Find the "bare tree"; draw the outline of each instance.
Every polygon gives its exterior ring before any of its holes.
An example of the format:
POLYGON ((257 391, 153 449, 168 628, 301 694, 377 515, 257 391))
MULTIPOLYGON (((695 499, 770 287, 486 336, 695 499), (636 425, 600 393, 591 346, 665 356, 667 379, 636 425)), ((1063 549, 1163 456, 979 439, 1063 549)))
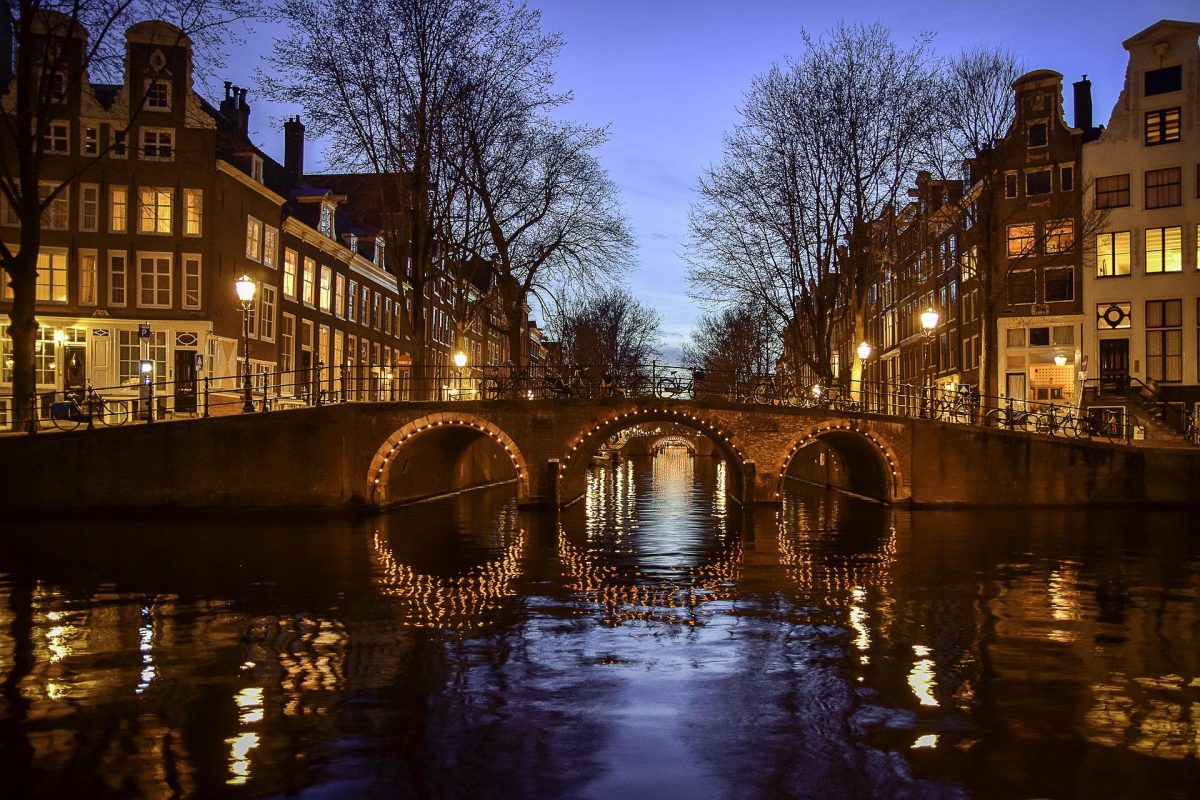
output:
MULTIPOLYGON (((809 370, 824 381, 831 381, 835 332, 850 314, 856 335, 864 326, 867 290, 882 275, 882 263, 869 248, 848 247, 853 236, 892 205, 915 169, 932 126, 930 119, 938 88, 928 37, 920 37, 908 49, 895 45, 885 27, 839 25, 825 38, 805 37, 806 52, 798 59, 785 61, 754 81, 743 106, 741 124, 726 137, 723 161, 702 175, 690 218, 693 295, 702 301, 750 304, 765 309, 784 336, 793 374, 809 370)), ((855 361, 853 377, 858 378, 862 366, 855 361)))
POLYGON ((661 321, 657 311, 637 301, 623 288, 612 288, 598 293, 579 295, 550 318, 549 330, 561 343, 565 364, 590 367, 598 371, 628 372, 656 357, 659 350, 661 334, 661 321))
POLYGON ((702 315, 690 340, 683 348, 683 358, 687 366, 705 372, 707 388, 711 391, 728 395, 737 387, 749 384, 754 377, 774 370, 779 354, 779 333, 768 314, 761 309, 747 306, 735 306, 702 315))
POLYGON ((257 6, 248 0, 10 0, 0 16, 0 35, 10 37, 14 48, 11 85, 0 87, 4 114, 0 114, 0 194, 19 223, 19 241, 16 249, 0 242, 0 259, 14 298, 7 331, 12 341, 14 420, 32 427, 36 418, 34 364, 38 323, 36 317, 38 262, 43 214, 70 185, 84 176, 115 147, 122 145, 145 106, 147 83, 124 81, 125 31, 132 24, 152 20, 162 23, 149 26, 145 32, 166 48, 189 43, 205 48, 215 59, 232 22, 252 16, 257 6), (80 153, 67 171, 46 168, 55 157, 49 135, 51 123, 80 116, 74 98, 91 98, 93 80, 120 79, 125 85, 108 113, 113 130, 119 134, 94 153, 80 153))

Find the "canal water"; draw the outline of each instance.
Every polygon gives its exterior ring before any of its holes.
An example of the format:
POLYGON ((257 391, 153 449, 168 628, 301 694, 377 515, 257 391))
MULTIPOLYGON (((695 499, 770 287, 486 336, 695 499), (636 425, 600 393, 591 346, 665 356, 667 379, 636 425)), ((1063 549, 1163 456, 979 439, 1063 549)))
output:
POLYGON ((517 511, 510 488, 474 492, 365 521, 5 523, 0 543, 0 766, 5 797, 135 797, 725 798, 1200 797, 1200 530, 1191 514, 1080 509, 899 511, 796 485, 782 508, 745 513, 723 497, 724 465, 671 450, 593 473, 586 499, 560 515, 517 511))

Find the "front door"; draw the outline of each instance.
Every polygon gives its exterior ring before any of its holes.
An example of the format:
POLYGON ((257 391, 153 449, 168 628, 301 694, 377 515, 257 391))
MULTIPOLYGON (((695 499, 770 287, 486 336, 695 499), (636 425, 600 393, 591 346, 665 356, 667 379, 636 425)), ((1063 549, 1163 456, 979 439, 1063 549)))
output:
POLYGON ((1015 404, 1026 400, 1026 375, 1022 372, 1006 373, 1006 397, 1015 404))
POLYGON ((1100 392, 1124 392, 1128 386, 1129 366, 1129 348, 1128 339, 1100 339, 1099 344, 1100 374, 1100 392))
POLYGON ((175 351, 174 386, 174 409, 176 413, 195 413, 197 409, 196 355, 194 350, 179 349, 175 351))
POLYGON ((86 343, 66 343, 64 347, 63 389, 66 396, 74 396, 78 402, 83 403, 85 398, 85 391, 87 379, 86 362, 86 343))

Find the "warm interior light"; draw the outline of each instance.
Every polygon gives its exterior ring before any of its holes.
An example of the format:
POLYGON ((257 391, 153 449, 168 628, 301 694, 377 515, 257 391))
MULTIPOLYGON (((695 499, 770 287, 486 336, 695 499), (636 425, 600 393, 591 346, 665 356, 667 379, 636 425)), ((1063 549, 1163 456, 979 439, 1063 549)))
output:
POLYGON ((66 335, 64 330, 60 329, 56 329, 54 333, 54 341, 58 344, 62 344, 66 339, 66 335))
POLYGON ((459 351, 454 354, 453 359, 455 366, 460 369, 466 366, 467 360, 467 356, 464 351, 459 351))
POLYGON ((1059 367, 1063 367, 1067 364, 1067 359, 1065 355, 1061 354, 1056 354, 1053 358, 1055 365, 1059 367))
POLYGON ((862 341, 857 348, 857 355, 861 361, 866 361, 870 356, 872 349, 870 345, 865 341, 862 341))
POLYGON ((235 286, 238 297, 244 303, 248 303, 253 300, 256 290, 256 284, 248 275, 244 274, 235 281, 235 286))
POLYGON ((937 311, 930 307, 920 315, 921 322, 922 326, 925 331, 931 331, 937 327, 940 317, 937 311))

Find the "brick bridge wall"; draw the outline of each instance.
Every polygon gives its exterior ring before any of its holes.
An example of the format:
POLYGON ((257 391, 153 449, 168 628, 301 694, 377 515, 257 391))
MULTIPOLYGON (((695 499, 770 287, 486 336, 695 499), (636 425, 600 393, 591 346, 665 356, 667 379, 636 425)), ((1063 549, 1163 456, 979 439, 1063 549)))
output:
POLYGON ((753 407, 726 403, 650 400, 510 401, 339 405, 253 415, 0 439, 0 505, 13 510, 148 507, 339 509, 368 509, 515 477, 519 500, 565 506, 583 495, 591 452, 613 433, 631 425, 661 421, 680 424, 712 439, 716 450, 731 463, 729 491, 741 502, 777 502, 791 459, 799 449, 818 440, 838 451, 847 484, 859 493, 892 501, 925 504, 976 504, 1122 502, 1195 503, 1200 480, 1200 452, 1103 445, 941 423, 803 409, 753 407))

